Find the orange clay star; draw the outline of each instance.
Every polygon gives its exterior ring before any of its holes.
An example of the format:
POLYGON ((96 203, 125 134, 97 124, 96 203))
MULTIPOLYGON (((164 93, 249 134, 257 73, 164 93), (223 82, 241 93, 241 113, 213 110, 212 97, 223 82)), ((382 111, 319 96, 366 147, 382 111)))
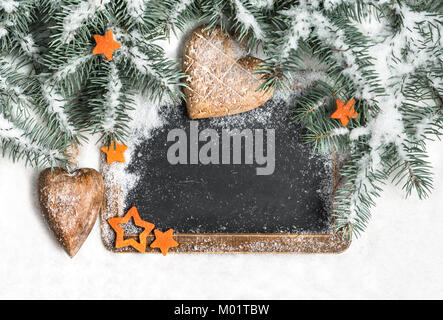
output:
POLYGON ((113 51, 120 48, 121 44, 117 42, 113 39, 113 32, 114 31, 110 30, 103 36, 99 35, 94 35, 94 38, 96 42, 96 46, 93 51, 92 53, 96 55, 99 54, 104 54, 104 55, 110 62, 112 59, 113 51))
POLYGON ((154 228, 154 224, 144 221, 140 217, 136 207, 132 207, 127 213, 124 217, 114 217, 107 220, 116 233, 116 240, 115 247, 119 248, 131 246, 140 252, 145 252, 147 244, 147 237, 154 228), (124 228, 120 225, 128 223, 132 217, 135 225, 144 229, 139 235, 139 242, 132 238, 128 239, 124 239, 124 228))
POLYGON ((116 142, 114 146, 113 142, 110 146, 106 147, 102 147, 101 150, 102 151, 107 154, 107 163, 108 165, 114 162, 120 162, 124 163, 125 162, 124 153, 126 151, 127 147, 116 142))
POLYGON ((176 247, 180 244, 174 240, 172 235, 174 231, 173 229, 169 229, 169 230, 165 232, 161 232, 158 230, 154 230, 155 237, 155 241, 149 246, 152 248, 160 248, 161 251, 164 256, 168 255, 167 254, 169 249, 173 247, 176 247))
POLYGON ((343 127, 346 127, 348 123, 350 118, 351 118, 355 119, 358 115, 358 114, 354 109, 355 99, 352 99, 346 103, 346 102, 339 100, 341 99, 336 99, 336 103, 337 107, 336 111, 331 115, 331 118, 335 119, 339 119, 343 127))

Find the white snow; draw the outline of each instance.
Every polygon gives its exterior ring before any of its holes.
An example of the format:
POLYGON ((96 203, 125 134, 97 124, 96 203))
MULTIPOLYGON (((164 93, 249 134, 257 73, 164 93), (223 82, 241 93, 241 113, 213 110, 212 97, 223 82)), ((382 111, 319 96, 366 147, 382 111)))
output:
POLYGON ((32 57, 37 60, 39 59, 39 55, 40 51, 33 38, 31 35, 26 35, 22 37, 21 36, 20 43, 21 47, 27 55, 31 56, 32 57))
POLYGON ((52 77, 58 81, 61 81, 71 74, 76 71, 77 68, 86 63, 91 59, 93 58, 93 54, 84 54, 71 59, 69 64, 64 66, 55 72, 54 73, 52 77))
POLYGON ((159 103, 155 103, 151 101, 146 97, 142 95, 136 95, 134 99, 134 106, 135 108, 131 116, 134 120, 131 122, 131 126, 133 129, 132 136, 134 140, 132 142, 138 143, 142 139, 149 138, 153 129, 158 128, 165 124, 166 119, 162 118, 159 112, 160 111, 160 107, 159 103))
POLYGON ((255 6, 255 7, 260 8, 272 8, 274 4, 274 0, 250 0, 249 2, 255 6))
POLYGON ((0 39, 8 34, 8 32, 6 28, 4 28, 1 24, 0 27, 0 39))
MULTIPOLYGON (((36 190, 37 170, 23 168, 23 163, 13 164, 8 158, 0 158, 0 198, 6 223, 0 223, 0 233, 5 241, 0 241, 0 298, 104 298, 125 299, 129 298, 224 299, 351 298, 395 299, 426 298, 443 298, 443 251, 440 246, 443 232, 443 203, 440 199, 443 192, 443 150, 441 140, 428 143, 430 160, 435 172, 435 188, 430 198, 420 201, 415 195, 405 200, 403 190, 388 183, 372 211, 373 216, 366 232, 342 255, 234 255, 184 254, 180 255, 116 254, 107 251, 101 243, 100 226, 96 226, 77 256, 72 261, 54 240, 39 211, 36 190)), ((403 142, 401 115, 397 109, 402 97, 396 88, 387 88, 393 82, 392 75, 401 76, 427 62, 416 41, 416 54, 408 57, 408 62, 397 64, 394 70, 387 57, 391 50, 398 53, 407 38, 418 38, 416 31, 402 33, 393 38, 383 38, 377 31, 383 22, 371 21, 371 27, 358 26, 366 35, 381 42, 370 49, 370 53, 377 61, 376 67, 382 86, 388 90, 388 97, 377 99, 383 111, 366 126, 349 130, 345 128, 336 129, 333 134, 349 134, 352 140, 375 131, 369 140, 375 151, 382 142, 392 141, 400 148, 403 142)), ((147 137, 152 129, 162 125, 157 106, 138 95, 133 123, 135 136, 147 137)), ((79 166, 99 168, 98 147, 92 143, 82 147, 79 166)), ((343 48, 342 35, 329 29, 328 21, 314 20, 324 37, 330 37, 337 49, 343 48)), ((21 137, 21 132, 5 119, 0 116, 0 137, 21 137)), ((116 178, 124 180, 129 189, 137 178, 122 174, 125 164, 113 164, 110 170, 115 170, 116 178)), ((361 159, 362 164, 377 167, 378 158, 375 152, 361 159)), ((61 79, 85 61, 74 60, 73 67, 61 70, 57 75, 61 79)), ((405 10, 406 23, 413 29, 417 16, 405 10)), ((130 144, 125 154, 128 160, 133 156, 134 144, 130 144)), ((426 124, 426 120, 417 124, 417 134, 421 134, 426 124)), ((331 8, 344 1, 328 0, 325 4, 331 8)), ((137 62, 138 68, 146 68, 145 58, 137 62)), ((370 95, 363 86, 359 94, 366 97, 370 95)), ((351 56, 337 54, 337 58, 351 60, 351 56)), ((360 171, 360 182, 365 183, 364 171, 360 171)), ((167 49, 172 52, 177 43, 171 43, 167 49)), ((355 81, 362 85, 360 78, 356 76, 355 81)), ((436 86, 443 85, 435 81, 436 86)))
MULTIPOLYGON (((36 144, 27 136, 23 130, 15 125, 11 121, 7 119, 0 113, 0 141, 4 139, 4 141, 13 141, 13 145, 19 146, 21 151, 29 151, 34 152, 42 158, 46 155, 51 159, 62 158, 58 151, 46 148, 36 144)), ((20 163, 23 165, 23 162, 20 163)))
POLYGON ((160 127, 165 123, 165 119, 162 118, 159 113, 160 104, 151 102, 148 98, 139 94, 134 97, 134 109, 131 113, 132 121, 130 126, 132 130, 130 139, 126 143, 127 147, 128 147, 124 154, 125 156, 125 163, 115 163, 103 167, 104 173, 107 177, 106 182, 109 182, 113 184, 117 183, 121 185, 121 192, 122 206, 125 207, 127 194, 135 187, 140 177, 135 174, 129 173, 126 169, 132 158, 139 156, 134 154, 135 150, 139 143, 144 140, 149 138, 153 129, 160 127))
POLYGON ((170 22, 173 24, 174 24, 179 16, 193 3, 194 3, 194 0, 183 0, 181 1, 176 3, 176 4, 171 11, 171 15, 168 17, 170 22))
POLYGON ((0 74, 0 89, 4 92, 8 93, 9 96, 15 98, 10 101, 10 104, 14 106, 15 107, 15 111, 19 112, 19 113, 24 111, 23 105, 24 105, 28 104, 30 100, 21 87, 13 85, 10 82, 7 78, 3 77, 0 74))
MULTIPOLYGON (((443 254, 441 241, 443 234, 443 204, 440 199, 443 192, 443 153, 442 142, 434 142, 429 145, 432 163, 435 168, 437 185, 434 193, 428 200, 420 201, 415 197, 405 200, 400 189, 388 184, 373 212, 374 216, 366 232, 362 237, 354 241, 346 252, 340 255, 274 255, 244 254, 234 255, 186 254, 165 256, 145 254, 115 254, 108 251, 102 245, 99 224, 95 226, 91 234, 76 257, 72 261, 58 245, 40 214, 36 191, 37 170, 24 168, 22 163, 15 163, 0 157, 0 197, 4 222, 0 224, 0 233, 5 241, 0 242, 1 257, 0 262, 0 298, 46 298, 163 299, 244 299, 248 298, 275 299, 302 298, 350 299, 367 298, 377 299, 394 298, 443 298, 443 254)), ((98 167, 98 147, 91 144, 82 149, 80 155, 80 167, 98 167)))
POLYGON ((1 138, 12 139, 18 139, 22 137, 23 133, 23 131, 15 127, 13 123, 12 123, 7 119, 5 119, 3 115, 0 114, 0 136, 1 138))
POLYGON ((153 77, 158 81, 162 83, 163 85, 171 90, 173 89, 171 84, 166 81, 154 68, 153 61, 138 48, 135 46, 131 46, 133 47, 129 48, 123 47, 119 52, 120 54, 125 56, 131 60, 134 65, 142 74, 149 75, 153 77))
POLYGON ((338 135, 345 135, 349 133, 349 129, 347 128, 335 128, 332 132, 331 136, 338 135))
POLYGON ((106 101, 105 105, 107 108, 105 115, 105 118, 103 122, 103 128, 108 131, 113 131, 115 124, 115 119, 117 115, 117 109, 120 104, 120 100, 121 94, 122 84, 118 74, 118 70, 115 63, 110 62, 110 77, 106 94, 105 95, 105 101, 106 101))
POLYGON ((288 58, 292 50, 297 50, 299 41, 301 39, 306 39, 309 35, 311 31, 311 13, 307 11, 307 9, 303 7, 298 8, 293 8, 285 11, 284 14, 291 17, 291 21, 290 32, 284 47, 281 55, 283 60, 288 58))
POLYGON ((46 80, 42 85, 42 91, 44 99, 48 102, 48 107, 47 111, 51 114, 55 115, 60 124, 62 129, 69 133, 72 137, 78 132, 69 122, 68 116, 65 111, 66 101, 63 97, 57 90, 55 86, 50 80, 46 80))

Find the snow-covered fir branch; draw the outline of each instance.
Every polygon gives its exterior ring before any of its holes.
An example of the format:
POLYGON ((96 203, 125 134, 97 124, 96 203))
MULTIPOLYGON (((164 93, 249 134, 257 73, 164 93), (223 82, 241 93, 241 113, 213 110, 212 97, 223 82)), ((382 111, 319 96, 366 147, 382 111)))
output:
POLYGON ((31 57, 34 61, 38 61, 41 59, 40 54, 40 50, 38 46, 36 44, 32 35, 28 34, 29 35, 21 35, 19 39, 21 39, 19 41, 21 48, 25 53, 27 56, 31 57))
POLYGON ((16 69, 18 68, 17 64, 8 59, 0 57, 0 100, 7 106, 9 111, 14 117, 29 116, 30 112, 29 108, 32 104, 33 100, 31 90, 34 82, 28 78, 28 74, 20 72, 16 69))
MULTIPOLYGON (((46 165, 53 166, 59 161, 64 160, 64 156, 57 148, 50 148, 44 145, 38 143, 38 137, 31 138, 27 127, 22 125, 18 126, 13 122, 5 118, 3 114, 0 111, 0 146, 4 152, 9 151, 10 155, 15 161, 25 157, 26 163, 35 166, 41 166, 46 165)), ((43 128, 39 131, 46 135, 47 133, 43 128)))
POLYGON ((59 68, 56 69, 52 76, 56 81, 65 81, 68 77, 74 75, 72 74, 80 73, 81 69, 94 57, 90 52, 83 52, 75 57, 73 57, 63 65, 59 68))
POLYGON ((4 10, 6 13, 10 14, 14 12, 16 12, 20 5, 18 1, 12 0, 0 0, 0 8, 4 10))
POLYGON ((39 49, 34 40, 33 35, 29 27, 35 17, 34 0, 12 1, 14 0, 4 0, 0 2, 0 48, 9 54, 14 50, 20 49, 28 58, 35 59, 39 59, 39 49))
POLYGON ((274 4, 274 0, 251 0, 250 3, 254 6, 258 8, 263 8, 270 9, 272 8, 274 4))
POLYGON ((147 75, 153 78, 165 88, 171 91, 175 90, 174 89, 174 84, 170 83, 164 76, 156 66, 155 62, 142 52, 138 47, 134 46, 127 51, 123 51, 126 57, 130 59, 130 60, 139 72, 144 75, 147 75))
POLYGON ((443 132, 443 63, 441 57, 443 27, 441 9, 436 2, 425 1, 369 0, 302 0, 298 1, 278 0, 118 0, 0 0, 0 48, 19 62, 25 61, 33 69, 27 74, 14 77, 18 67, 0 64, 0 93, 3 145, 17 155, 26 149, 30 157, 40 156, 50 162, 62 154, 53 155, 50 150, 65 150, 55 137, 61 136, 66 141, 84 130, 99 133, 107 143, 125 138, 130 118, 131 97, 141 90, 153 99, 169 95, 179 104, 183 94, 179 89, 183 76, 175 62, 165 58, 164 49, 155 44, 155 38, 171 36, 178 29, 186 32, 186 26, 205 21, 210 28, 218 25, 238 39, 252 54, 257 48, 265 60, 258 72, 265 77, 261 89, 292 90, 303 72, 311 71, 322 74, 313 81, 305 79, 305 88, 295 104, 295 118, 306 130, 305 141, 313 144, 314 149, 324 153, 339 152, 344 153, 339 174, 341 178, 334 204, 337 229, 348 234, 364 231, 382 184, 389 178, 403 187, 407 194, 415 189, 421 198, 430 193, 432 173, 426 157, 425 139, 443 132), (114 53, 111 63, 102 56, 92 55, 95 34, 103 34, 113 29, 115 38, 123 46, 114 53), (336 107, 335 99, 348 100, 356 98, 355 108, 358 116, 345 127, 330 117, 336 107), (42 21, 51 25, 50 32, 43 34, 34 29, 42 21), (310 67, 310 61, 317 61, 318 66, 310 67), (34 79, 45 79, 42 84, 34 79), (39 45, 43 56, 40 60, 39 45))
POLYGON ((298 49, 299 41, 304 40, 310 35, 312 26, 311 19, 312 14, 304 7, 298 8, 294 7, 294 8, 289 9, 282 12, 283 15, 290 19, 289 26, 287 32, 284 36, 282 43, 282 47, 278 49, 281 53, 279 60, 280 63, 282 63, 288 58, 292 51, 296 51, 298 49))
POLYGON ((42 96, 47 104, 46 111, 50 117, 52 116, 56 118, 61 130, 65 132, 70 137, 74 137, 78 132, 76 128, 70 123, 68 111, 66 98, 59 92, 55 83, 51 79, 47 79, 41 84, 42 96))
POLYGON ((125 0, 128 11, 131 17, 140 23, 143 22, 143 15, 145 14, 146 6, 147 3, 151 1, 148 0, 125 0))
POLYGON ((103 129, 107 132, 112 132, 115 130, 117 113, 117 109, 121 103, 120 101, 122 92, 122 83, 119 77, 118 70, 115 64, 111 62, 110 66, 109 79, 106 92, 104 97, 105 101, 106 110, 104 115, 104 119, 102 125, 103 129))
POLYGON ((243 25, 246 30, 252 30, 255 37, 259 40, 264 40, 265 36, 265 33, 254 15, 249 8, 245 6, 241 0, 232 0, 234 4, 236 11, 236 19, 239 23, 243 25))

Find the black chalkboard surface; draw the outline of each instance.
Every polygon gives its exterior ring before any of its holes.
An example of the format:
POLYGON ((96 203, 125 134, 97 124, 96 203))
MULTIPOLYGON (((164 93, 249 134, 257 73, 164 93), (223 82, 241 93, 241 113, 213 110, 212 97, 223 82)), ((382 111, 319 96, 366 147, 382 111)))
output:
MULTIPOLYGON (((294 107, 281 100, 275 99, 254 110, 242 114, 210 119, 190 120, 184 106, 163 106, 155 118, 156 125, 143 123, 141 137, 134 131, 132 157, 124 167, 106 164, 106 158, 102 155, 102 168, 106 189, 106 205, 101 214, 102 238, 106 248, 115 252, 135 251, 132 247, 115 248, 115 233, 107 222, 110 217, 123 216, 134 205, 137 209, 142 219, 151 222, 160 230, 174 229, 174 238, 180 245, 170 249, 170 253, 339 253, 348 248, 350 242, 339 234, 333 233, 332 202, 337 165, 332 156, 322 156, 315 154, 310 146, 300 142, 302 129, 291 121, 291 111, 294 107), (122 168, 131 182, 118 174, 122 168)), ((128 230, 127 237, 137 240, 140 230, 128 230)), ((146 252, 159 252, 147 245, 146 252)), ((155 240, 152 234, 147 239, 148 244, 155 240)))
POLYGON ((139 155, 130 162, 126 170, 139 176, 137 184, 126 197, 124 212, 135 205, 144 220, 152 222, 159 228, 173 228, 176 233, 197 234, 222 234, 328 233, 331 229, 332 162, 331 157, 315 155, 309 146, 300 142, 301 129, 291 121, 291 106, 282 101, 270 101, 259 108, 246 113, 225 117, 192 121, 188 117, 184 106, 166 106, 161 108, 161 116, 168 123, 154 130, 150 138, 140 143, 133 154, 139 155))

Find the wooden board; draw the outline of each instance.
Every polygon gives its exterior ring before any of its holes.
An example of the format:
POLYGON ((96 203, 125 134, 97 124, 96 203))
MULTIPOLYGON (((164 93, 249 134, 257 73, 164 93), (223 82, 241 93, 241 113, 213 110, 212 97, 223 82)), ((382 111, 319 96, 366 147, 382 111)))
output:
MULTIPOLYGON (((335 178, 336 164, 332 157, 314 155, 309 146, 300 142, 301 129, 291 121, 291 107, 282 101, 271 101, 258 109, 239 115, 194 121, 190 121, 183 106, 164 106, 161 110, 161 116, 167 123, 152 132, 150 138, 139 143, 134 152, 135 156, 125 170, 139 177, 139 181, 125 198, 125 208, 122 203, 120 182, 108 177, 107 172, 109 168, 102 157, 103 172, 107 189, 107 206, 102 215, 103 242, 108 249, 119 252, 134 251, 130 248, 114 249, 114 233, 105 220, 115 216, 122 216, 131 206, 136 206, 142 218, 154 224, 161 230, 172 228, 176 230, 175 239, 181 244, 169 252, 233 253, 248 252, 275 253, 340 253, 349 246, 349 241, 343 240, 341 236, 332 234, 331 202, 336 184, 335 178), (210 141, 203 137, 200 141, 192 139, 203 131, 212 136, 212 151, 218 150, 218 157, 205 158, 201 148, 210 141), (178 146, 179 137, 186 136, 186 146, 179 151, 185 150, 186 156, 168 158, 167 153, 173 145, 178 146), (263 154, 268 156, 266 164, 255 151, 260 149, 261 137, 263 141, 263 154), (234 139, 222 141, 226 133, 239 138, 235 146, 234 139), (178 131, 182 132, 168 142, 168 135, 178 131), (273 167, 271 159, 273 147, 275 154, 273 167), (248 141, 254 146, 248 149, 248 141)), ((169 153, 178 156, 178 150, 169 153)), ((146 252, 159 252, 148 248, 146 252)), ((151 235, 147 243, 154 240, 151 235)))

